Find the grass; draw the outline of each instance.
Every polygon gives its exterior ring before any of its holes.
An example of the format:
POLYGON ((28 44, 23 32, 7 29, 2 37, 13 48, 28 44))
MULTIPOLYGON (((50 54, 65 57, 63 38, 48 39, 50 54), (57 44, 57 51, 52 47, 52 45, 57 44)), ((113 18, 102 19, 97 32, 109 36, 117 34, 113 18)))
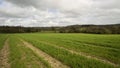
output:
POLYGON ((0 34, 0 50, 1 50, 3 46, 5 41, 7 38, 7 34, 0 34))
POLYGON ((23 45, 19 39, 15 37, 12 36, 9 38, 10 42, 9 40, 10 48, 10 57, 9 57, 11 65, 11 68, 30 68, 28 67, 35 68, 51 68, 49 64, 41 58, 37 56, 37 55, 32 52, 33 51, 23 45))
MULTIPOLYGON (((60 49, 55 47, 48 44, 41 43, 37 38, 39 37, 37 36, 31 36, 33 35, 29 36, 24 35, 24 39, 25 39, 30 42, 35 46, 47 53, 55 58, 59 60, 65 64, 71 67, 72 68, 113 68, 113 66, 106 63, 106 64, 93 59, 89 59, 85 57, 79 55, 73 54, 63 49, 60 49)), ((54 42, 56 42, 55 40, 54 42)))
POLYGON ((0 48, 1 50, 3 46, 6 39, 9 38, 10 52, 9 61, 11 64, 11 68, 30 68, 28 67, 37 68, 51 68, 47 61, 46 61, 42 58, 37 55, 30 49, 25 46, 19 39, 20 38, 21 38, 27 41, 32 44, 36 47, 60 61, 64 64, 69 66, 72 68, 115 68, 114 66, 108 63, 101 62, 101 61, 90 58, 87 58, 84 56, 74 54, 66 50, 64 50, 67 49, 74 51, 78 53, 82 52, 83 53, 92 56, 102 59, 107 60, 118 65, 118 68, 120 67, 120 35, 111 35, 113 34, 107 35, 89 34, 64 33, 63 34, 57 33, 27 33, 23 34, 8 34, 10 35, 4 34, 0 34, 0 48), (62 49, 58 47, 61 47, 66 48, 64 49, 62 49))
POLYGON ((104 59, 114 63, 120 65, 120 56, 119 52, 120 54, 120 48, 119 50, 120 44, 120 35, 103 35, 87 34, 33 34, 27 35, 29 34, 25 34, 21 36, 28 39, 31 39, 38 40, 42 43, 41 41, 43 41, 49 44, 51 44, 62 47, 78 52, 83 52, 89 55, 96 56, 96 57, 104 59), (109 47, 107 46, 106 45, 106 44, 110 46, 109 47), (109 42, 111 43, 108 43, 109 42))

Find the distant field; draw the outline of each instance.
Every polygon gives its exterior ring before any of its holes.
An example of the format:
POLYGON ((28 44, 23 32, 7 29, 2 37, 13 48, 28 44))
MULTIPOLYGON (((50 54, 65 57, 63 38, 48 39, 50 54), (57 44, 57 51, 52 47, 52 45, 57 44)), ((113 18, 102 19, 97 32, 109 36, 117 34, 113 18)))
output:
POLYGON ((107 35, 91 34, 87 34, 63 33, 27 33, 23 34, 0 34, 0 67, 15 68, 120 68, 120 36, 119 34, 113 35, 107 35), (6 59, 8 60, 3 60, 6 59), (6 64, 7 62, 7 66, 6 64))

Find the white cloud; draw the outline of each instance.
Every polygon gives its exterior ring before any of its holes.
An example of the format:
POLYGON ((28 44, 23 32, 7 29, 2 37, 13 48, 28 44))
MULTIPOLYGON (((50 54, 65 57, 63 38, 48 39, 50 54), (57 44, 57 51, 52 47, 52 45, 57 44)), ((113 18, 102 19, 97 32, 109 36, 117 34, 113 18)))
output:
POLYGON ((120 23, 120 3, 119 5, 120 1, 118 0, 2 0, 2 1, 0 0, 0 25, 14 25, 31 26, 60 26, 76 24, 113 24, 120 23))

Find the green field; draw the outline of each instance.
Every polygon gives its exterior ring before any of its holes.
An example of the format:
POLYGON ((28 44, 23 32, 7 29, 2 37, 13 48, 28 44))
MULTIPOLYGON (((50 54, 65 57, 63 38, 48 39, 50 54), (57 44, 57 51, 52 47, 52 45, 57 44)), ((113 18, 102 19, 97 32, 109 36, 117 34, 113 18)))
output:
MULTIPOLYGON (((120 68, 120 35, 114 35, 110 34, 110 35, 89 34, 63 33, 25 33, 22 34, 0 34, 0 51, 5 48, 4 47, 5 40, 9 39, 8 40, 9 49, 8 60, 8 65, 9 63, 11 68, 59 68, 67 67, 65 68, 120 68), (52 60, 54 60, 53 61, 49 61, 52 60), (55 59, 56 62, 54 62, 55 59), (26 45, 25 43, 26 41, 26 45), (46 55, 47 53, 47 57, 46 55), (56 66, 58 65, 58 67, 56 66), (28 43, 30 44, 27 44, 28 43), (43 52, 40 52, 41 51, 43 52), (60 65, 62 66, 59 66, 60 65)), ((1 56, 0 58, 2 58, 1 56)))

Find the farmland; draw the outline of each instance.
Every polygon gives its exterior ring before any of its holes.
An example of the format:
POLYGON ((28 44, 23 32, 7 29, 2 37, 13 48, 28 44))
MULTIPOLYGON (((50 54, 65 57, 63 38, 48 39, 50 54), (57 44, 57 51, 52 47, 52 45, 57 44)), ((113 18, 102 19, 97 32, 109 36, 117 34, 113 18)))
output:
POLYGON ((114 35, 112 34, 106 35, 93 34, 67 33, 25 33, 21 34, 0 34, 0 68, 2 67, 11 68, 119 68, 120 66, 120 36, 119 34, 114 35))

